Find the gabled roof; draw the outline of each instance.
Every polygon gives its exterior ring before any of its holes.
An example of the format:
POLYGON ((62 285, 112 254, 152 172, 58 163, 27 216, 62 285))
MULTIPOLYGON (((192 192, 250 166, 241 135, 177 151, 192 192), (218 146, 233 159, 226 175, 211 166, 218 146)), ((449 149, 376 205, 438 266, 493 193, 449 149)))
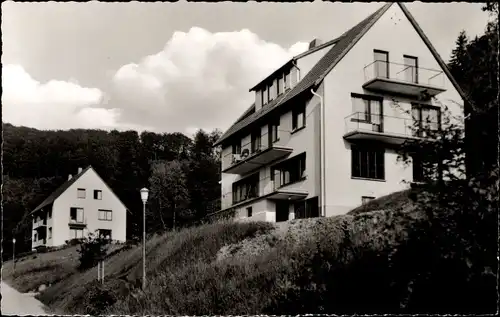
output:
POLYGON ((40 204, 31 212, 31 214, 35 212, 52 203, 63 193, 72 185, 85 173, 92 167, 90 165, 84 169, 79 173, 68 180, 59 187, 40 204))
MULTIPOLYGON (((230 137, 244 128, 265 116, 269 112, 278 108, 305 91, 320 84, 326 76, 350 50, 359 40, 391 6, 394 3, 387 3, 355 26, 336 39, 336 43, 293 88, 253 114, 241 120, 234 123, 217 141, 214 146, 219 145, 230 137)), ((439 55, 416 21, 402 2, 398 4, 406 16, 435 58, 457 91, 464 100, 471 103, 471 101, 460 87, 451 74, 446 64, 439 55)))
MULTIPOLYGON (((61 195, 72 185, 83 175, 89 170, 92 169, 94 172, 108 188, 114 195, 114 193, 104 180, 100 176, 90 165, 84 169, 79 173, 68 180, 59 187, 40 204, 36 208, 30 212, 30 215, 46 206, 51 204, 61 195)), ((117 195, 115 194, 119 201, 126 207, 117 195)))
MULTIPOLYGON (((393 3, 390 3, 383 6, 365 19, 336 39, 336 43, 319 61, 306 75, 303 79, 298 82, 293 88, 286 93, 275 99, 272 102, 246 118, 232 125, 217 141, 214 145, 218 145, 241 129, 259 119, 268 113, 314 85, 325 77, 329 70, 330 66, 335 65, 359 39, 378 19, 393 3)), ((326 42, 331 43, 332 41, 326 42)))

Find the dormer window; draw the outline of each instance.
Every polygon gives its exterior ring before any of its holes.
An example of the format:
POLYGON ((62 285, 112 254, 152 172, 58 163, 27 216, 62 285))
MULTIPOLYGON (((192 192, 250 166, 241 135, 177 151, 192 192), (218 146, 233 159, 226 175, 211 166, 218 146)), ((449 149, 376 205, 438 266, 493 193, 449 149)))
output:
POLYGON ((263 106, 268 103, 269 99, 268 90, 267 86, 266 86, 263 91, 262 96, 262 106, 263 106))
POLYGON ((289 70, 285 72, 284 77, 284 91, 286 91, 289 87, 290 89, 290 72, 289 70))
POLYGON ((284 92, 284 75, 281 75, 278 79, 277 84, 278 82, 277 87, 277 92, 278 96, 284 92))

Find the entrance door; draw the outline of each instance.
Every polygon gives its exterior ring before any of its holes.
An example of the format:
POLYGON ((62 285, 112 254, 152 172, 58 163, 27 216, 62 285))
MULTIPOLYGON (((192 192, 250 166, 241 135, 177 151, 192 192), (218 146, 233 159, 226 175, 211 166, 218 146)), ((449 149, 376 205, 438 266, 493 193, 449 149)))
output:
POLYGON ((276 205, 276 222, 280 222, 289 220, 289 204, 286 202, 277 202, 276 205))

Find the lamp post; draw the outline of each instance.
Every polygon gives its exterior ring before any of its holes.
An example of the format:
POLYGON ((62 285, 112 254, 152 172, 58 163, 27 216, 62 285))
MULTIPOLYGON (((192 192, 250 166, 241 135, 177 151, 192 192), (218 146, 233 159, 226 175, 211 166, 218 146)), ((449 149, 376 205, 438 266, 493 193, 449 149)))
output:
POLYGON ((13 245, 13 267, 15 271, 16 262, 15 261, 15 247, 16 239, 14 238, 12 239, 13 245))
POLYGON ((140 190, 141 197, 143 204, 143 274, 142 289, 145 290, 146 284, 146 254, 145 250, 146 242, 146 229, 145 224, 146 226, 145 219, 146 204, 148 197, 148 192, 149 192, 147 188, 144 188, 140 190))

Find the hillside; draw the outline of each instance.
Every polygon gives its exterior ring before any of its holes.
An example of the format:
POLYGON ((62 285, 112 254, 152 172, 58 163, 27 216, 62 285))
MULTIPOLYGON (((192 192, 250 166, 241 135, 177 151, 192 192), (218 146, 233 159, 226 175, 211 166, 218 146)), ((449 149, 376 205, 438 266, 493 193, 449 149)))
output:
POLYGON ((175 212, 176 227, 193 225, 213 209, 212 203, 220 198, 220 159, 218 153, 212 146, 220 133, 216 131, 209 133, 200 130, 192 136, 187 136, 181 133, 160 133, 129 131, 109 131, 86 129, 74 129, 66 131, 41 130, 25 127, 17 127, 7 123, 2 123, 3 133, 3 177, 2 182, 3 206, 3 252, 6 257, 12 257, 12 239, 16 238, 16 253, 31 251, 31 238, 32 234, 30 212, 57 188, 67 180, 69 174, 75 175, 79 169, 91 165, 113 191, 124 203, 130 212, 127 217, 127 239, 133 239, 142 235, 138 224, 142 223, 142 203, 138 189, 145 187, 150 188, 150 197, 148 203, 148 228, 154 232, 162 232, 174 226, 173 217, 175 212), (172 197, 166 193, 176 193, 172 197))
MULTIPOLYGON (((147 244, 147 267, 148 285, 144 292, 140 291, 141 275, 141 248, 135 247, 114 255, 106 261, 106 281, 103 286, 96 282, 96 268, 80 273, 72 273, 40 294, 39 299, 56 311, 72 314, 225 314, 366 313, 412 313, 438 310, 442 312, 490 311, 495 309, 496 302, 492 296, 496 285, 491 274, 469 282, 460 267, 464 261, 461 256, 441 267, 436 259, 445 255, 442 247, 438 252, 434 242, 439 241, 440 233, 433 235, 426 226, 428 216, 417 200, 423 201, 421 190, 411 190, 393 194, 374 201, 344 216, 298 220, 278 224, 217 222, 153 237, 147 244), (427 280, 420 281, 423 272, 427 274, 427 280)), ((24 284, 19 278, 29 271, 22 272, 18 265, 17 276, 9 275, 11 262, 4 267, 5 278, 16 285, 24 284)), ((51 261, 39 256, 37 267, 51 267, 51 261)), ((42 269, 37 274, 38 283, 42 282, 42 269)), ((494 253, 488 254, 489 260, 496 261, 494 253)))

